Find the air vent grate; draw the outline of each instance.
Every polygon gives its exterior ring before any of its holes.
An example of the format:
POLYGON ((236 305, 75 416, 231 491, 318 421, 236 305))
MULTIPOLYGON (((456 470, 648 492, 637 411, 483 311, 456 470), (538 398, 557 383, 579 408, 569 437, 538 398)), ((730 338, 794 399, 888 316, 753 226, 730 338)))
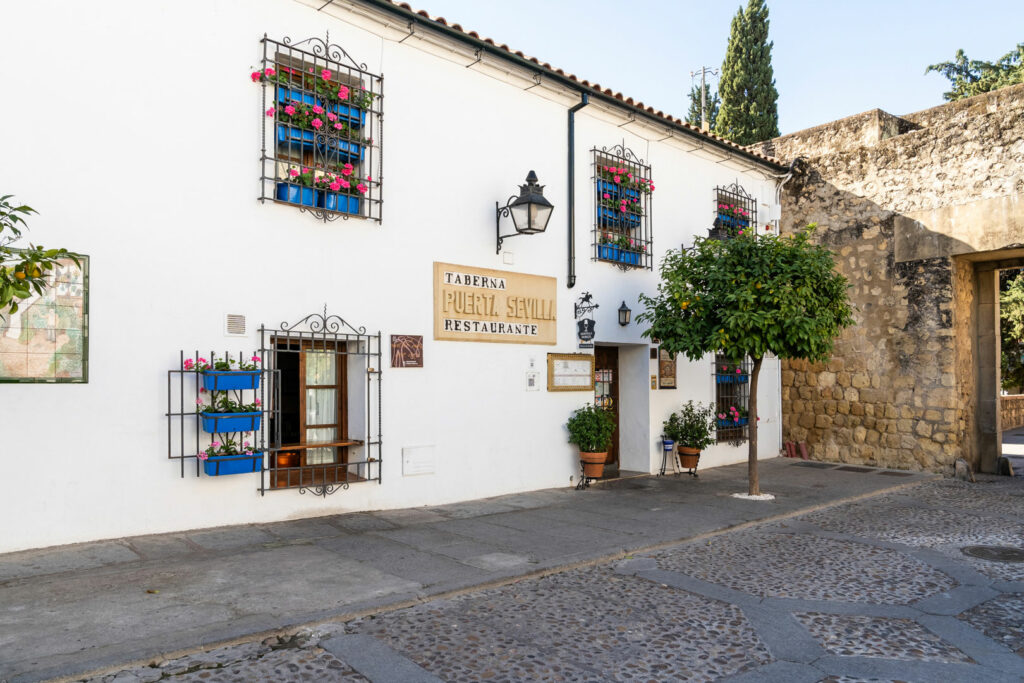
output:
POLYGON ((225 335, 230 336, 244 336, 246 333, 246 317, 241 314, 225 314, 225 335))

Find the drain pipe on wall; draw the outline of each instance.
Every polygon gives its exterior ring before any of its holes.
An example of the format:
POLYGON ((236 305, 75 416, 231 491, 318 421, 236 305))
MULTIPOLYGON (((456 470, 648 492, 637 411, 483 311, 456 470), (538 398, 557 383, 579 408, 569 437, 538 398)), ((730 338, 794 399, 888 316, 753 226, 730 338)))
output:
POLYGON ((575 246, 574 242, 575 224, 575 171, 574 167, 575 159, 575 131, 574 116, 576 112, 589 104, 589 98, 587 93, 581 93, 581 102, 568 110, 568 152, 567 156, 568 172, 568 265, 567 288, 572 289, 575 285, 576 280, 575 269, 575 246))

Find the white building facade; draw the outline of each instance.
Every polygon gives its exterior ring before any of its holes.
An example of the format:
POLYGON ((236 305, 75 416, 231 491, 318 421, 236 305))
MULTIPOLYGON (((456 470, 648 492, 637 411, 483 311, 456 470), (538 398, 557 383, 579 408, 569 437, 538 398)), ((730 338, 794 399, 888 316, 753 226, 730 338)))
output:
MULTIPOLYGON (((27 237, 88 256, 87 382, 0 382, 0 453, 7 476, 0 478, 0 499, 6 519, 0 552, 141 534, 436 504, 579 483, 581 466, 564 424, 573 410, 595 400, 595 387, 572 391, 579 354, 597 358, 599 400, 610 401, 619 416, 614 473, 660 470, 662 421, 688 399, 723 406, 713 359, 660 363, 656 345, 641 335, 639 294, 656 292, 660 258, 711 229, 723 194, 742 198, 758 231, 776 225, 781 165, 463 32, 384 1, 185 0, 171 5, 125 2, 49 4, 23 3, 7 11, 13 30, 0 46, 0 70, 16 102, 0 110, 4 147, 0 191, 36 208, 27 237), (201 378, 181 364, 212 353, 260 357, 261 389, 233 396, 245 404, 260 399, 261 430, 244 438, 262 453, 255 472, 210 476, 196 455, 214 440, 193 413, 201 378), (554 209, 545 232, 496 241, 496 202, 503 206, 532 169, 554 209), (622 168, 655 188, 606 191, 603 166, 622 168), (580 347, 576 313, 581 302, 593 320, 593 338, 580 347), (297 176, 307 170, 322 183, 305 194, 297 176), (458 319, 488 323, 468 331, 452 327, 458 319), (304 114, 322 122, 312 130, 298 125, 304 114), (621 212, 620 198, 643 208, 621 212), (634 319, 618 324, 623 303, 634 319)), ((775 457, 781 444, 778 362, 767 360, 760 375, 760 456, 775 457)), ((724 440, 703 452, 701 469, 746 460, 746 442, 724 440)), ((12 378, 17 339, 8 320, 0 356, 12 378)), ((514 232, 510 216, 497 221, 502 236, 514 232)))

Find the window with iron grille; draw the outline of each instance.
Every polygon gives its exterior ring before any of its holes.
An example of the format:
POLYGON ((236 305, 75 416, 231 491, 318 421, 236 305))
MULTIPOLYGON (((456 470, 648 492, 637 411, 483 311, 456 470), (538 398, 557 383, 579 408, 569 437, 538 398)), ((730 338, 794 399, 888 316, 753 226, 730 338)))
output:
POLYGON ((757 204, 754 198, 750 195, 737 182, 726 187, 716 187, 714 192, 715 202, 715 207, 713 227, 709 232, 709 237, 713 239, 728 239, 736 236, 742 231, 757 228, 757 204))
POLYGON ((365 64, 358 64, 341 48, 317 37, 294 43, 287 37, 279 41, 263 36, 261 68, 251 77, 263 87, 261 177, 260 200, 292 205, 325 221, 353 217, 381 220, 382 210, 382 76, 368 72, 365 64))
POLYGON ((638 268, 652 269, 651 195, 654 190, 650 167, 621 144, 610 149, 592 149, 595 198, 595 218, 593 250, 593 260, 611 263, 623 269, 638 268))
POLYGON ((750 377, 751 363, 746 358, 741 361, 733 361, 722 355, 717 355, 712 373, 715 381, 715 397, 717 436, 717 441, 738 444, 748 439, 749 414, 748 409, 749 403, 750 377))

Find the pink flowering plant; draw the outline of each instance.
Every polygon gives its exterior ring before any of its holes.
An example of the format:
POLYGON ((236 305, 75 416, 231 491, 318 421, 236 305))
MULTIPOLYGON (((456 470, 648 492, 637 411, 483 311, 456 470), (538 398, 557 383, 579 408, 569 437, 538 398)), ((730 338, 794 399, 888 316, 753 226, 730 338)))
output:
POLYGON ((200 451, 196 456, 201 460, 206 460, 210 457, 227 456, 256 455, 249 441, 245 441, 239 446, 232 439, 225 439, 223 442, 219 441, 212 441, 210 445, 204 450, 200 451))
POLYGON ((723 362, 718 364, 719 365, 717 374, 724 375, 745 375, 746 373, 743 368, 742 363, 723 362))
POLYGON ((252 403, 245 403, 231 399, 229 392, 225 391, 209 391, 211 401, 208 405, 202 397, 195 399, 196 413, 250 413, 262 411, 262 400, 256 397, 252 403))
POLYGON ((607 193, 603 193, 599 203, 603 207, 611 209, 619 213, 629 213, 636 216, 643 216, 644 214, 642 206, 639 199, 622 197, 616 198, 607 193))
POLYGON ((751 214, 739 205, 730 204, 721 202, 718 205, 718 213, 724 216, 736 218, 743 220, 749 220, 751 214))
POLYGON ((250 359, 242 361, 226 356, 222 360, 213 355, 210 360, 200 357, 197 361, 192 359, 186 359, 183 364, 183 369, 187 371, 192 371, 203 373, 211 370, 216 371, 233 371, 237 370, 250 372, 260 369, 261 358, 257 355, 253 355, 250 359))
POLYGON ((284 173, 284 180, 288 182, 306 187, 315 187, 316 175, 313 169, 306 167, 290 166, 284 173))
POLYGON ((598 177, 607 182, 616 184, 622 188, 636 190, 645 194, 649 194, 654 191, 655 187, 652 180, 641 177, 633 172, 635 170, 626 167, 610 166, 598 166, 597 171, 598 177))
POLYGON ((369 188, 368 184, 354 175, 352 165, 347 163, 336 173, 326 172, 316 178, 313 185, 318 189, 342 194, 357 195, 365 195, 369 188))

